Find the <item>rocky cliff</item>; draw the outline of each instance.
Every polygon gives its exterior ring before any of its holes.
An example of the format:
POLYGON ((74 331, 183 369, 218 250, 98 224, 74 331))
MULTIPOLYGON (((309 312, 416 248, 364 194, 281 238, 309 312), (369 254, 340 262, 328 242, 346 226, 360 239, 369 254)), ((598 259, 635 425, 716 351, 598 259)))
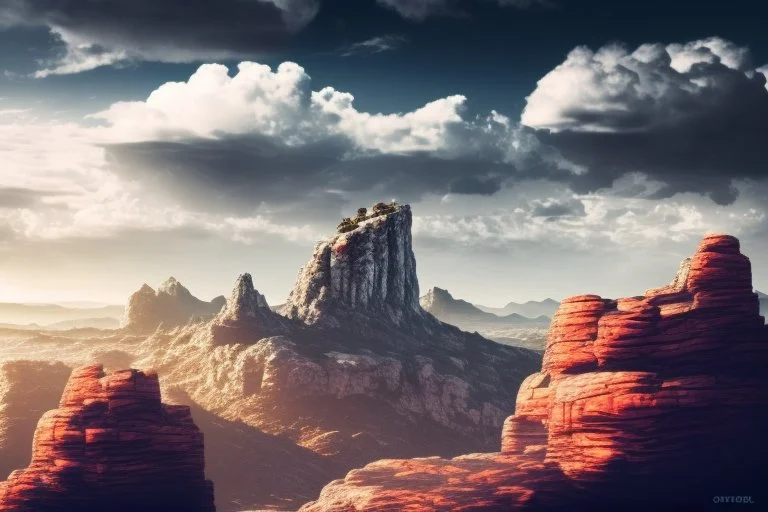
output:
POLYGON ((500 453, 476 454, 450 459, 382 460, 355 471, 325 487, 317 500, 300 509, 304 512, 334 511, 445 510, 648 510, 659 507, 680 510, 723 508, 721 495, 764 504, 768 499, 762 474, 768 450, 763 431, 768 414, 768 378, 763 370, 768 362, 768 329, 758 311, 758 296, 752 292, 750 260, 740 253, 738 239, 724 234, 704 237, 694 257, 683 263, 674 281, 665 287, 649 290, 644 296, 612 300, 593 295, 574 296, 562 302, 552 324, 541 371, 529 376, 518 391, 516 412, 505 421, 500 453))
POLYGON ((336 327, 360 317, 377 318, 405 327, 410 321, 423 322, 424 313, 419 304, 419 288, 416 272, 416 261, 412 249, 412 215, 409 205, 403 205, 386 215, 377 216, 362 222, 352 231, 338 234, 316 245, 312 258, 300 272, 296 285, 282 311, 287 317, 301 320, 308 324, 336 327))
POLYGON ((45 413, 39 421, 34 437, 32 461, 26 469, 14 471, 5 483, 0 484, 0 511, 80 511, 84 512, 154 510, 214 511, 212 484, 204 478, 203 437, 193 422, 188 407, 161 404, 158 378, 154 373, 128 370, 106 375, 100 365, 78 368, 71 375, 57 409, 45 413))
POLYGON ((219 296, 208 302, 203 301, 192 295, 190 291, 174 278, 170 277, 156 291, 146 284, 130 296, 125 311, 123 326, 128 330, 138 332, 152 332, 161 325, 166 329, 185 324, 197 317, 210 317, 220 312, 226 303, 225 297, 219 296))
MULTIPOLYGON (((277 315, 259 301, 249 277, 238 281, 225 311, 205 324, 183 326, 171 332, 157 332, 143 344, 144 358, 135 364, 163 371, 165 385, 184 391, 194 403, 226 420, 244 422, 247 426, 287 439, 308 452, 305 465, 296 465, 282 479, 287 485, 297 472, 309 473, 319 454, 330 465, 330 475, 339 476, 351 468, 378 458, 426 455, 453 455, 469 450, 491 449, 497 442, 504 418, 513 411, 516 391, 526 374, 538 369, 542 358, 532 351, 504 346, 444 324, 420 308, 410 232, 411 210, 406 206, 360 223, 358 227, 320 244, 310 264, 304 268, 283 316, 277 315)), ((320 489, 319 483, 297 494, 297 486, 274 488, 272 501, 239 503, 253 508, 280 507, 294 508, 320 489)))

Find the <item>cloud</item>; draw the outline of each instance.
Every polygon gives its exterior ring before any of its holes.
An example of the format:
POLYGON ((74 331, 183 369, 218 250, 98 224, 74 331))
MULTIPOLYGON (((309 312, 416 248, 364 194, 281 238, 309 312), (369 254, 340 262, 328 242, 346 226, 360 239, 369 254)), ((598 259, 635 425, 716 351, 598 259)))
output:
POLYGON ((549 198, 545 200, 536 200, 532 202, 531 216, 536 217, 556 218, 563 217, 569 217, 586 216, 585 204, 577 198, 573 198, 566 200, 561 200, 549 198))
POLYGON ((626 173, 642 173, 665 185, 654 194, 657 199, 669 198, 680 192, 694 192, 707 195, 718 204, 731 204, 738 194, 732 185, 733 179, 745 178, 764 179, 768 174, 764 162, 764 141, 768 126, 768 95, 765 77, 751 66, 749 51, 717 37, 683 44, 645 44, 630 52, 622 46, 609 45, 594 52, 585 47, 575 48, 563 62, 540 80, 535 91, 529 96, 521 118, 523 124, 538 129, 537 135, 542 142, 555 148, 568 160, 590 170, 571 180, 575 192, 584 193, 607 187, 626 173))
POLYGON ((359 55, 365 55, 376 54, 395 50, 407 43, 407 37, 400 35, 385 35, 383 36, 378 36, 340 48, 336 53, 343 57, 349 57, 359 55))
POLYGON ((128 60, 180 62, 237 58, 274 50, 285 44, 290 36, 313 19, 319 8, 319 0, 224 0, 213 2, 206 0, 171 0, 160 2, 152 0, 85 0, 74 2, 61 2, 57 0, 15 0, 0 4, 0 26, 45 26, 63 43, 64 51, 60 58, 39 72, 38 76, 79 72, 128 60))
POLYGON ((493 195, 506 184, 528 178, 563 177, 579 171, 542 146, 529 130, 513 125, 508 118, 492 111, 488 116, 468 116, 465 97, 459 95, 438 99, 410 112, 372 113, 357 109, 353 95, 328 87, 312 92, 310 76, 297 63, 283 63, 275 69, 252 62, 242 62, 233 76, 221 65, 202 65, 187 81, 163 84, 144 101, 117 103, 105 111, 91 116, 105 123, 99 129, 114 169, 125 180, 139 180, 152 190, 166 190, 179 201, 190 204, 200 203, 241 211, 259 203, 300 205, 335 215, 352 197, 361 195, 416 200, 429 193, 493 195))
MULTIPOLYGON (((389 8, 394 10, 402 16, 407 19, 415 21, 422 21, 427 18, 432 16, 456 14, 460 10, 461 0, 377 0, 378 3, 389 8)), ((545 6, 550 5, 549 0, 490 0, 501 6, 508 7, 527 8, 537 5, 541 5, 545 6)), ((478 0, 468 0, 467 3, 475 2, 478 0)))

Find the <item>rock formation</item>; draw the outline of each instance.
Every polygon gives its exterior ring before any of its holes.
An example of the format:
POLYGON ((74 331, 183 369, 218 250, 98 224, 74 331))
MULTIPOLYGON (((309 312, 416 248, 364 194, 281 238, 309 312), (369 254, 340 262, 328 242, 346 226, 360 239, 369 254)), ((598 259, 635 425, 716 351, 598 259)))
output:
POLYGON ((127 330, 138 332, 152 332, 161 325, 165 328, 169 328, 185 324, 195 317, 208 318, 220 312, 226 303, 226 299, 222 296, 214 298, 211 302, 202 301, 191 294, 189 290, 182 285, 174 278, 170 277, 156 291, 146 284, 130 296, 126 307, 123 325, 127 330))
POLYGON ((273 311, 269 306, 264 296, 254 288, 251 274, 241 274, 238 279, 231 295, 225 306, 210 324, 212 340, 218 344, 235 343, 239 342, 248 343, 273 336, 285 334, 290 330, 291 322, 273 311))
POLYGON ((412 248, 412 217, 409 205, 395 207, 394 212, 361 222, 354 230, 334 236, 328 240, 317 244, 310 262, 301 270, 297 283, 282 311, 288 317, 302 320, 306 323, 334 327, 350 322, 352 318, 362 314, 368 317, 378 317, 403 327, 414 318, 418 322, 424 318, 424 312, 419 305, 419 288, 416 273, 416 263, 412 248))
MULTIPOLYGON (((506 347, 441 322, 420 308, 410 230, 410 208, 402 206, 360 223, 358 227, 320 244, 310 264, 302 272, 285 311, 291 318, 276 315, 260 301, 249 276, 240 278, 226 310, 205 324, 184 326, 172 332, 157 332, 143 343, 144 358, 135 364, 162 370, 165 385, 183 390, 194 403, 228 421, 242 421, 250 427, 289 439, 312 454, 324 456, 334 477, 377 458, 429 455, 454 455, 465 451, 492 449, 497 443, 504 418, 513 411, 516 391, 525 376, 540 367, 541 357, 532 351, 506 347)), ((252 508, 278 507, 292 499, 294 506, 320 490, 317 486, 297 495, 294 487, 274 489, 274 501, 242 504, 252 508)), ((282 479, 287 482, 295 472, 308 470, 296 467, 282 479)), ((307 457, 306 466, 316 463, 307 457)))
POLYGON ((107 376, 100 365, 78 368, 71 375, 57 409, 45 413, 40 420, 34 438, 32 462, 26 469, 14 471, 5 483, 0 484, 0 511, 79 511, 84 512, 154 510, 214 511, 212 484, 204 478, 203 436, 193 422, 188 407, 161 404, 159 383, 156 373, 132 370, 120 371, 107 376))
POLYGON ((41 415, 57 405, 64 385, 72 369, 61 363, 53 363, 34 361, 12 361, 0 363, 0 479, 4 479, 14 469, 25 466, 29 463, 32 437, 36 425, 41 415))
POLYGON ((763 428, 768 417, 768 329, 758 311, 758 296, 752 292, 750 261, 740 253, 738 239, 725 235, 705 236, 693 258, 681 265, 681 270, 670 285, 648 291, 644 296, 609 300, 591 294, 564 299, 553 321, 541 371, 528 377, 518 391, 516 412, 505 421, 500 453, 477 454, 450 459, 381 460, 325 486, 318 500, 303 507, 302 512, 339 511, 448 510, 701 510, 723 508, 718 499, 722 494, 765 504, 764 467, 768 449, 763 428))

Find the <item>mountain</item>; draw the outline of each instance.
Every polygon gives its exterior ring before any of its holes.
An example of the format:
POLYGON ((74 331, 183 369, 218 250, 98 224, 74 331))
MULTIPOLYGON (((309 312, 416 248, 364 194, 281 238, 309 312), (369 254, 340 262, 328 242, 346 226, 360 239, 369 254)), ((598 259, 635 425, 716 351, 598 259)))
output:
POLYGON ((514 313, 503 316, 485 312, 472 304, 460 299, 456 299, 446 290, 435 287, 419 299, 422 308, 442 321, 459 327, 465 330, 478 330, 473 327, 488 325, 547 326, 551 320, 549 316, 539 316, 535 318, 530 318, 514 313))
POLYGON ((551 318, 557 310, 560 303, 552 299, 548 298, 541 301, 529 301, 522 303, 510 302, 502 308, 495 308, 478 305, 474 307, 484 312, 500 316, 503 316, 515 314, 531 318, 535 318, 541 316, 545 316, 551 318))
POLYGON ((138 510, 182 510, 192 512, 214 512, 213 484, 204 477, 203 436, 192 420, 188 407, 162 404, 157 374, 126 369, 107 376, 100 365, 81 367, 72 372, 57 409, 46 412, 39 421, 34 438, 32 461, 27 468, 13 472, 5 483, 0 483, 0 509, 4 512, 21 512, 33 510, 99 512, 103 511, 126 512, 138 510))
POLYGON ((472 454, 454 458, 431 458, 377 461, 327 485, 316 500, 303 506, 300 512, 319 512, 413 510, 602 510, 650 510, 662 501, 669 510, 718 510, 724 506, 718 500, 720 494, 747 496, 754 504, 768 501, 763 475, 768 449, 763 428, 768 418, 768 328, 758 313, 758 296, 752 292, 750 260, 740 253, 738 239, 724 234, 704 237, 694 257, 682 263, 676 278, 667 286, 650 290, 644 296, 611 300, 591 294, 565 298, 554 317, 541 370, 529 376, 519 390, 515 414, 506 419, 499 453, 472 454))
POLYGON ((270 485, 270 496, 249 493, 218 495, 216 499, 223 511, 266 508, 295 508, 319 491, 324 481, 317 479, 318 456, 324 461, 326 477, 340 477, 351 468, 381 457, 444 455, 495 448, 504 417, 513 412, 516 392, 524 376, 538 368, 542 357, 533 351, 503 346, 440 321, 420 307, 415 257, 411 245, 411 210, 406 204, 366 218, 317 244, 281 312, 274 312, 254 287, 251 275, 240 276, 225 309, 207 322, 154 332, 141 346, 141 357, 134 366, 158 368, 168 389, 183 392, 186 400, 227 424, 240 422, 247 428, 294 444, 289 465, 273 449, 258 462, 274 469, 254 474, 251 460, 231 460, 228 466, 215 469, 229 481, 221 493, 270 485))
POLYGON ((52 304, 34 304, 0 303, 0 324, 10 324, 20 326, 35 324, 42 326, 72 321, 81 321, 85 319, 104 318, 121 319, 125 309, 121 306, 107 306, 92 308, 78 308, 52 304))
POLYGON ((161 325, 165 328, 170 328, 181 325, 200 318, 207 318, 218 313, 226 303, 225 297, 219 296, 208 302, 203 301, 192 295, 193 294, 173 277, 169 277, 156 291, 145 283, 139 290, 131 295, 126 306, 123 325, 126 330, 136 332, 152 332, 161 325))
POLYGON ((81 329, 86 329, 86 328, 107 330, 110 329, 118 329, 120 326, 120 321, 115 318, 108 317, 106 318, 87 318, 68 320, 49 324, 44 327, 45 330, 58 330, 81 329))

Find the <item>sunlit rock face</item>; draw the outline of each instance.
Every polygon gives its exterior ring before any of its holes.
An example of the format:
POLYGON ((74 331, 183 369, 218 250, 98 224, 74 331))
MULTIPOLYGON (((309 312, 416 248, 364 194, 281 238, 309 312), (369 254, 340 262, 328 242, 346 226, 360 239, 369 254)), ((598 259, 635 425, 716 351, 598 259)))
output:
POLYGON ((302 320, 306 323, 337 327, 357 316, 363 315, 380 319, 404 326, 415 318, 421 321, 426 316, 419 303, 419 288, 416 272, 416 262, 412 247, 412 215, 409 205, 401 205, 391 213, 373 218, 360 223, 357 228, 349 232, 338 234, 317 245, 309 262, 301 271, 296 285, 282 311, 286 316, 302 320))
MULTIPOLYGON (((185 391, 191 401, 222 418, 289 439, 306 451, 305 462, 298 461, 273 489, 271 501, 249 502, 246 508, 258 509, 292 504, 294 509, 318 492, 327 479, 340 476, 351 468, 381 458, 439 455, 450 456, 469 451, 491 450, 497 445, 504 418, 513 412, 517 390, 524 377, 541 367, 541 356, 534 351, 502 345, 443 323, 420 308, 410 230, 410 207, 402 206, 369 219, 345 233, 334 235, 322 245, 340 253, 327 259, 315 257, 304 269, 282 317, 265 307, 249 276, 240 278, 225 310, 209 322, 156 333, 143 344, 144 357, 135 364, 159 369, 167 386, 185 391), (329 463, 323 481, 316 481, 317 455, 329 463), (292 483, 304 477, 308 483, 298 494, 292 483)), ((242 485, 260 485, 252 481, 242 485)))
POLYGON ((93 511, 180 510, 206 512, 214 511, 212 483, 204 479, 203 436, 192 421, 188 407, 164 405, 161 401, 158 377, 155 373, 126 370, 106 375, 100 365, 81 367, 73 372, 66 386, 57 409, 49 411, 42 416, 35 432, 30 466, 13 472, 0 487, 0 511, 93 511))
POLYGON ((175 278, 171 277, 160 286, 157 291, 145 284, 136 292, 131 295, 127 303, 123 325, 126 330, 137 332, 152 332, 160 326, 167 328, 183 325, 191 321, 202 318, 208 318, 220 312, 227 300, 222 296, 214 298, 211 302, 203 301, 192 295, 190 291, 178 282, 175 278))
POLYGON ((764 429, 768 415, 768 329, 758 311, 758 296, 752 291, 750 259, 740 253, 738 239, 725 235, 705 236, 694 256, 683 263, 673 282, 664 287, 650 290, 643 296, 610 301, 591 294, 564 299, 553 321, 541 371, 530 376, 520 387, 515 414, 505 420, 500 453, 472 455, 450 459, 383 460, 354 471, 325 487, 317 500, 301 508, 305 512, 361 510, 649 510, 660 503, 678 510, 705 510, 716 505, 713 496, 750 496, 755 504, 767 500, 762 471, 768 452, 764 429))

